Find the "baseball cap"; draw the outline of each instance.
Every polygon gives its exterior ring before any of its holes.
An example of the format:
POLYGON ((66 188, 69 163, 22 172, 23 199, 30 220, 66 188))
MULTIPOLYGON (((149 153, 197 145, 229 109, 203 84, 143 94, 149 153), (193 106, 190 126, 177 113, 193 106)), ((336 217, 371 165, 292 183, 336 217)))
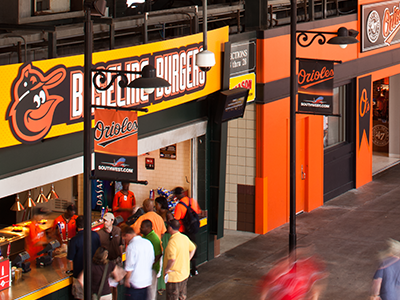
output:
POLYGON ((103 217, 104 220, 110 221, 114 221, 115 218, 113 214, 111 213, 106 213, 103 217))

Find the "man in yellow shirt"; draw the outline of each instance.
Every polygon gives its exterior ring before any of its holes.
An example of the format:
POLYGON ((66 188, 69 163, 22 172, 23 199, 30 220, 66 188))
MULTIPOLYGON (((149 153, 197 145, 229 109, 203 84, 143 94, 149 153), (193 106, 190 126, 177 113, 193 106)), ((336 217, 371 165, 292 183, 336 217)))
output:
POLYGON ((167 300, 171 300, 186 299, 187 291, 187 283, 190 272, 190 261, 196 250, 196 246, 187 236, 182 234, 179 232, 180 224, 179 220, 173 219, 168 224, 167 232, 171 234, 171 237, 165 250, 164 257, 164 276, 168 275, 168 280, 166 286, 167 300))

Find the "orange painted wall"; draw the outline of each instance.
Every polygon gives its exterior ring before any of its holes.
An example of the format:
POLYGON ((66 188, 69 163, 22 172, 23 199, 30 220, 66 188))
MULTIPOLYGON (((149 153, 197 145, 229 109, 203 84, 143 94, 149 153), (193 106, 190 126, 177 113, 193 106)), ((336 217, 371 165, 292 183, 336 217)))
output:
MULTIPOLYGON (((285 98, 266 104, 257 104, 257 125, 256 216, 256 233, 264 233, 288 222, 289 200, 289 99, 285 98)), ((308 180, 305 194, 307 198, 303 209, 310 211, 323 204, 323 174, 324 170, 323 129, 323 116, 298 115, 297 118, 305 118, 305 132, 296 132, 307 142, 307 172, 308 180)), ((257 83, 267 83, 289 77, 290 65, 290 37, 288 28, 284 35, 257 40, 257 83)), ((337 46, 326 44, 322 46, 315 42, 309 47, 305 48, 297 46, 297 58, 305 58, 335 60, 345 62, 387 51, 400 47, 400 44, 371 51, 361 54, 359 44, 349 45, 344 51, 337 46)), ((357 102, 356 116, 357 120, 356 136, 356 188, 372 181, 372 149, 370 136, 370 146, 365 138, 359 146, 358 133, 358 104, 357 102)), ((361 28, 361 21, 355 21, 342 23, 338 20, 338 24, 321 28, 312 28, 313 24, 309 23, 298 24, 298 30, 335 31, 342 26, 358 30, 360 40, 361 28)), ((400 64, 376 71, 371 73, 373 81, 400 73, 400 64)), ((359 5, 378 2, 373 0, 359 1, 359 5)), ((371 116, 370 135, 372 135, 372 114, 371 116)), ((362 20, 359 12, 358 20, 362 20)), ((270 29, 271 37, 274 29, 270 29)), ((360 74, 361 78, 367 74, 360 74)), ((296 176, 300 173, 296 169, 296 176)), ((358 100, 358 94, 354 100, 358 100)))
POLYGON ((288 149, 288 133, 289 99, 286 98, 281 100, 264 105, 256 105, 257 123, 256 134, 257 138, 256 147, 256 161, 258 162, 256 166, 256 209, 255 228, 256 232, 261 234, 280 226, 288 221, 287 211, 288 207, 288 149))
MULTIPOLYGON (((266 104, 256 106, 257 122, 256 134, 257 138, 256 161, 257 159, 256 172, 256 212, 255 229, 256 233, 262 234, 279 226, 289 221, 289 99, 286 98, 281 100, 266 104)), ((304 210, 309 211, 323 204, 323 122, 321 116, 316 116, 298 115, 298 119, 304 118, 306 122, 306 132, 298 132, 299 138, 304 138, 307 144, 308 153, 307 156, 312 159, 307 160, 307 193, 307 197, 305 201, 304 210)), ((296 174, 300 174, 300 170, 296 170, 296 174)))

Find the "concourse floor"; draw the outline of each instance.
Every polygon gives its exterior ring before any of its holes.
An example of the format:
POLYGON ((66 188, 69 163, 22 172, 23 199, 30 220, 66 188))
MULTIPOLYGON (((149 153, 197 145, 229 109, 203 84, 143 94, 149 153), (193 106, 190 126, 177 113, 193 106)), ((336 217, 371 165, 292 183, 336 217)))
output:
MULTIPOLYGON (((297 242, 299 246, 308 245, 314 245, 317 253, 325 260, 329 274, 327 287, 320 298, 324 300, 355 299, 365 300, 369 297, 372 277, 379 262, 377 253, 386 249, 386 241, 389 237, 400 241, 400 164, 374 176, 373 181, 357 189, 351 190, 309 213, 303 213, 297 217, 297 242)), ((274 262, 286 256, 288 252, 288 242, 289 226, 286 224, 264 235, 260 235, 234 248, 223 253, 218 257, 204 264, 199 267, 199 275, 189 279, 188 286, 188 299, 198 300, 207 299, 229 300, 236 299, 259 299, 256 289, 257 282, 270 269, 274 262)), ((157 299, 166 299, 164 294, 157 299)))

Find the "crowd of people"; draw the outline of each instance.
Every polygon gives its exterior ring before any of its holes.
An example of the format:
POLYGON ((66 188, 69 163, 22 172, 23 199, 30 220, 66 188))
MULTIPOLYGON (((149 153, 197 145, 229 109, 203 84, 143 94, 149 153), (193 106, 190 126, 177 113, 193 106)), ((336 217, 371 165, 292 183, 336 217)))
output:
MULTIPOLYGON (((92 257, 92 268, 91 293, 97 295, 97 299, 108 300, 118 300, 118 285, 125 285, 125 299, 146 300, 155 300, 158 294, 166 293, 166 299, 185 299, 187 292, 187 282, 189 277, 198 274, 196 263, 196 241, 195 234, 187 232, 183 221, 188 210, 188 206, 199 215, 201 211, 196 200, 185 196, 183 188, 177 187, 172 192, 182 205, 177 205, 173 214, 168 207, 168 200, 164 197, 158 197, 154 200, 146 199, 141 207, 143 214, 138 217, 133 224, 126 222, 137 210, 135 196, 129 189, 129 183, 124 181, 122 190, 118 191, 115 195, 112 208, 113 212, 106 212, 103 217, 103 227, 97 231, 91 231, 92 257), (116 219, 119 215, 125 221, 120 224, 116 225, 116 219), (125 252, 125 260, 121 259, 125 252)), ((76 207, 70 204, 62 215, 55 219, 51 234, 51 238, 59 240, 61 247, 57 249, 59 253, 66 252, 70 271, 73 279, 72 294, 75 299, 83 299, 84 280, 83 275, 84 218, 76 214, 76 207)), ((35 211, 27 243, 32 261, 46 243, 46 234, 38 225, 38 221, 44 217, 44 212, 40 209, 35 211)))

